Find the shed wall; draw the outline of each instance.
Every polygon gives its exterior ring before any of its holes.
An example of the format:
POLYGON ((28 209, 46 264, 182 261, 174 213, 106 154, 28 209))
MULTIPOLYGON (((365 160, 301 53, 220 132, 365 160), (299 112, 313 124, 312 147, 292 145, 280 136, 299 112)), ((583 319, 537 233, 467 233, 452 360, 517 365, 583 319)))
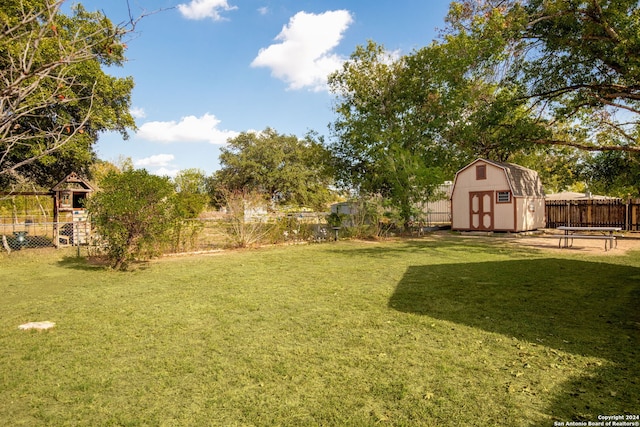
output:
POLYGON ((546 227, 545 208, 545 199, 537 197, 527 197, 521 199, 521 202, 516 205, 517 209, 516 213, 517 225, 516 231, 526 231, 540 229, 546 227))

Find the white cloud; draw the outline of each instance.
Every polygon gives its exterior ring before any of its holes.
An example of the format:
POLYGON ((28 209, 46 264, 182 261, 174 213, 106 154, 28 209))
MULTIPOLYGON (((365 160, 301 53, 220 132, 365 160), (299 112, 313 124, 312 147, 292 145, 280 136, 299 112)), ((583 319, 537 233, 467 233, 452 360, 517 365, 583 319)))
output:
POLYGON ((267 15, 269 12, 269 8, 267 7, 262 7, 258 8, 259 15, 267 15))
POLYGON ((199 20, 210 18, 215 21, 220 21, 225 19, 220 14, 221 11, 230 11, 238 8, 234 6, 229 6, 227 0, 192 0, 187 4, 180 4, 177 6, 179 11, 186 19, 199 20))
POLYGON ((137 160, 134 163, 135 166, 144 167, 162 167, 167 166, 174 160, 175 156, 172 154, 159 154, 137 160))
POLYGON ((175 178, 180 171, 180 169, 174 168, 161 167, 159 169, 152 173, 159 176, 168 176, 174 178, 175 178))
POLYGON ((158 154, 134 161, 134 165, 137 167, 144 168, 154 175, 175 177, 180 170, 180 169, 173 167, 172 163, 175 158, 174 154, 158 154))
POLYGON ((130 114, 135 118, 144 118, 146 117, 146 113, 144 109, 142 108, 137 107, 133 107, 132 109, 131 107, 130 114))
POLYGON ((137 136, 144 140, 167 143, 174 142, 198 142, 205 141, 214 144, 225 144, 229 138, 233 138, 239 135, 237 131, 221 130, 217 128, 220 122, 215 116, 206 112, 202 117, 190 116, 183 117, 179 122, 173 121, 153 121, 142 124, 137 132, 137 136))
POLYGON ((345 60, 331 51, 339 44, 345 31, 354 20, 348 10, 338 10, 317 14, 300 12, 293 16, 275 40, 280 42, 261 49, 251 64, 254 67, 265 67, 270 68, 273 76, 289 83, 289 89, 301 89, 306 87, 316 90, 326 90, 326 81, 329 74, 339 68, 345 60))

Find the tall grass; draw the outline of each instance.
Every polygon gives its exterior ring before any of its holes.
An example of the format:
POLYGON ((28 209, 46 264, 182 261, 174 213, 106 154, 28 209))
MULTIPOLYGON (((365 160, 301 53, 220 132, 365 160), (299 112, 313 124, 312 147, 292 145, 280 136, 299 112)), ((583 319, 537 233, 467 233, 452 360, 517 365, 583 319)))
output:
POLYGON ((217 255, 165 259, 141 265, 133 272, 112 272, 61 251, 22 252, 0 257, 0 425, 176 425, 428 425, 553 425, 553 421, 596 420, 599 414, 640 413, 639 348, 640 258, 636 252, 625 256, 589 257, 520 249, 501 241, 448 237, 384 243, 351 242, 228 252, 217 255), (40 332, 18 331, 19 324, 39 320, 56 321, 56 328, 40 332))

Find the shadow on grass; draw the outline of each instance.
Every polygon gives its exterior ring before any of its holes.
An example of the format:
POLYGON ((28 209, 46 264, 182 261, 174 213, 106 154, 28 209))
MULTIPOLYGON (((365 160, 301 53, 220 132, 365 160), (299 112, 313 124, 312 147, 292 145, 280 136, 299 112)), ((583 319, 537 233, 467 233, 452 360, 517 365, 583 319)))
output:
POLYGON ((111 262, 107 259, 103 257, 81 257, 67 256, 58 262, 58 265, 65 268, 73 269, 83 271, 96 271, 105 270, 125 272, 129 272, 139 270, 145 270, 149 268, 149 261, 143 260, 132 262, 130 263, 128 268, 124 270, 113 270, 111 262))
POLYGON ((58 265, 65 268, 73 269, 83 271, 93 271, 104 270, 108 269, 109 265, 103 262, 98 262, 88 259, 84 257, 71 256, 67 256, 58 261, 58 265))
POLYGON ((638 308, 640 301, 640 268, 602 263, 550 258, 447 265, 417 266, 409 267, 389 301, 389 306, 398 311, 425 315, 531 342, 578 355, 594 356, 612 362, 593 368, 588 377, 578 377, 564 385, 548 410, 548 414, 559 421, 596 421, 599 414, 639 413, 640 407, 637 398, 640 394, 640 365, 637 358, 640 353, 640 315, 638 308))

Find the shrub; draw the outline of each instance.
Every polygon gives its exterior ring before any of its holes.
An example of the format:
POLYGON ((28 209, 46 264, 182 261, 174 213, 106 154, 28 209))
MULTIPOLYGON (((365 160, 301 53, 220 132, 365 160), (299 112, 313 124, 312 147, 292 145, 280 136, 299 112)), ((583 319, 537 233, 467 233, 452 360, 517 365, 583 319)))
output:
POLYGON ((106 251, 115 269, 126 269, 129 262, 136 259, 157 255, 179 216, 173 184, 166 178, 153 175, 144 170, 131 170, 120 173, 110 172, 101 183, 101 190, 89 200, 88 207, 92 221, 98 233, 106 244, 106 251))
POLYGON ((225 220, 228 226, 228 233, 233 246, 242 248, 251 246, 260 242, 270 234, 273 224, 268 223, 266 215, 262 213, 265 209, 266 203, 264 199, 260 194, 251 191, 219 189, 227 213, 225 220))

